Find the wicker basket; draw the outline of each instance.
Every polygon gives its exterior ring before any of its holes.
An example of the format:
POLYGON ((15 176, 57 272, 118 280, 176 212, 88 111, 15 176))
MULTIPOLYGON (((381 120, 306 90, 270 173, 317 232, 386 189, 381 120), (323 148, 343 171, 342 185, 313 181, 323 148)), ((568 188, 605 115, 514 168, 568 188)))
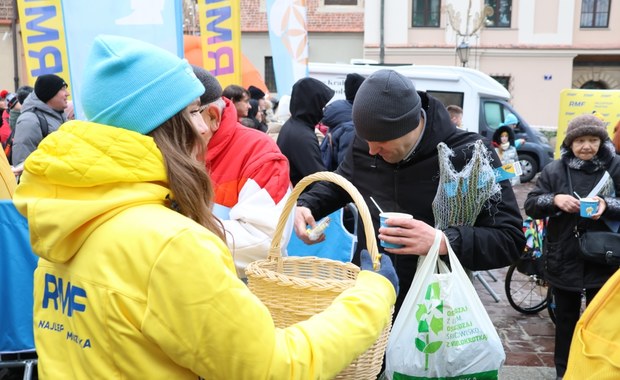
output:
MULTIPOLYGON (((348 181, 339 175, 329 172, 318 172, 304 178, 296 185, 286 203, 278 222, 267 259, 253 262, 246 269, 249 288, 269 309, 277 327, 283 328, 304 320, 326 309, 339 294, 354 285, 359 269, 356 265, 333 260, 315 257, 299 257, 293 256, 281 257, 281 247, 282 235, 289 215, 299 195, 310 183, 317 181, 328 181, 339 185, 349 193, 358 209, 363 223, 368 249, 376 266, 379 258, 374 231, 368 207, 355 187, 348 181)), ((391 322, 382 332, 377 341, 338 375, 335 379, 375 379, 380 371, 391 325, 391 322)))

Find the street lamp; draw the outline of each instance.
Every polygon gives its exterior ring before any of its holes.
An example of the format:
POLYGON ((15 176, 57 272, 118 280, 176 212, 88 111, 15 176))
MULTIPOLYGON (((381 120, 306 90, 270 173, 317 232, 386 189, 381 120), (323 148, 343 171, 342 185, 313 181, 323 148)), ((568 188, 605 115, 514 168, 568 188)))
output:
POLYGON ((461 61, 463 67, 466 67, 469 59, 470 47, 467 42, 463 41, 456 47, 456 52, 460 61, 461 61))

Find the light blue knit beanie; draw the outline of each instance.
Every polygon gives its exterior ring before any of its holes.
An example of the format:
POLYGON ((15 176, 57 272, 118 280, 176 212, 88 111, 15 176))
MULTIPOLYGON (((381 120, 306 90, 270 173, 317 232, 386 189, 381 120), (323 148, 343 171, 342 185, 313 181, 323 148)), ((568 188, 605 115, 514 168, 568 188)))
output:
POLYGON ((188 62, 161 48, 141 41, 125 37, 106 35, 96 37, 87 59, 83 75, 81 102, 85 116, 89 121, 130 130, 143 134, 148 133, 176 114, 204 93, 205 89, 194 73, 188 62))

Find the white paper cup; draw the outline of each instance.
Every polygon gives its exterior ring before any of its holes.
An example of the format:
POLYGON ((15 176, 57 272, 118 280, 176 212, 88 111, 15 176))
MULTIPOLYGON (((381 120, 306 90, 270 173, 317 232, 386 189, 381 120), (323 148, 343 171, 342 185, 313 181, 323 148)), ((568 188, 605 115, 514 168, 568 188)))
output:
MULTIPOLYGON (((413 219, 413 216, 409 214, 396 212, 385 212, 379 214, 381 227, 392 228, 385 223, 387 219, 413 219)), ((390 243, 380 240, 380 245, 385 248, 402 248, 404 245, 390 243)))

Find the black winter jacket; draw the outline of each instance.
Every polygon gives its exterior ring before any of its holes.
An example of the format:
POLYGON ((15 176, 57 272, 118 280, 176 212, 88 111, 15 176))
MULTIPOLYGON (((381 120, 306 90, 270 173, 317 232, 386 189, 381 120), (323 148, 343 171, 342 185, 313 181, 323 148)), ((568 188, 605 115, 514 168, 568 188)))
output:
MULTIPOLYGON (((387 163, 379 156, 369 156, 368 144, 355 135, 353 146, 336 172, 353 183, 369 205, 371 196, 386 210, 408 213, 430 225, 435 226, 432 205, 439 183, 439 167, 437 144, 444 141, 456 154, 452 161, 456 170, 461 170, 473 153, 473 143, 482 138, 478 134, 458 129, 451 123, 449 115, 442 103, 423 92, 419 92, 426 115, 426 126, 418 146, 409 159, 396 164, 387 163)), ((513 190, 506 180, 501 185, 501 201, 494 201, 479 214, 474 227, 468 226, 449 227, 445 231, 455 252, 463 266, 471 270, 483 270, 508 266, 517 259, 524 248, 525 240, 522 230, 522 220, 513 190)), ((351 201, 347 193, 336 185, 329 183, 319 183, 299 198, 298 204, 309 208, 317 220, 351 201)), ((392 260, 400 280, 400 290, 396 304, 397 312, 409 289, 416 270, 417 255, 389 255, 392 260)), ((366 248, 363 228, 358 228, 358 246, 354 261, 358 263, 360 250, 366 248)), ((376 235, 379 227, 378 209, 371 206, 370 210, 376 235)), ((494 166, 500 166, 499 159, 493 150, 494 166)))
POLYGON ((540 174, 535 187, 528 195, 525 204, 526 214, 535 219, 549 218, 543 247, 544 251, 545 275, 552 286, 571 291, 580 291, 584 288, 600 288, 617 269, 616 267, 587 262, 580 258, 578 241, 575 235, 575 227, 584 230, 609 230, 602 218, 597 221, 580 217, 579 213, 571 214, 562 211, 553 204, 553 197, 558 194, 573 194, 573 191, 583 197, 587 196, 600 180, 607 169, 614 183, 603 189, 603 193, 597 194, 606 201, 606 209, 602 216, 611 220, 620 220, 620 163, 620 157, 616 155, 612 142, 608 139, 600 148, 596 156, 590 161, 578 160, 567 146, 563 144, 561 158, 547 165, 540 174), (570 190, 566 169, 569 165, 573 190, 570 190), (610 192, 615 190, 615 196, 610 192))
POLYGON ((290 106, 291 116, 281 128, 277 141, 279 148, 289 161, 291 182, 295 185, 304 177, 313 173, 326 170, 322 160, 319 144, 314 131, 315 127, 323 117, 323 108, 334 95, 334 91, 323 83, 316 79, 307 77, 296 82, 292 89, 290 106))

